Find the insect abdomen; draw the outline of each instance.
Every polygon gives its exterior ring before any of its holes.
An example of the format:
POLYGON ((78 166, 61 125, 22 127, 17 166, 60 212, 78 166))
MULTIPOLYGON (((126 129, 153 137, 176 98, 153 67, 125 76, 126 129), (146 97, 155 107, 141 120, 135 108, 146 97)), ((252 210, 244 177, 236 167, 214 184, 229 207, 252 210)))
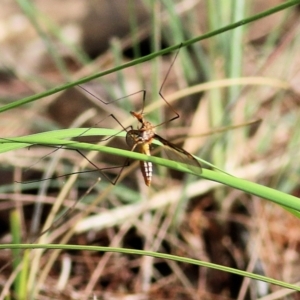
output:
POLYGON ((149 186, 150 186, 152 179, 152 164, 151 162, 141 161, 140 162, 140 166, 144 179, 146 185, 149 186))

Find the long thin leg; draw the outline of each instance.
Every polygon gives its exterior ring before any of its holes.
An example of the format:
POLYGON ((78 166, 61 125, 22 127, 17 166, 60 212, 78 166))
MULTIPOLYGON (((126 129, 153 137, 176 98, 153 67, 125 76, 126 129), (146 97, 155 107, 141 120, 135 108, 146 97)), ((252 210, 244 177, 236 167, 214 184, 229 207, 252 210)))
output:
POLYGON ((111 101, 106 101, 92 93, 93 92, 88 91, 87 89, 80 85, 77 86, 87 93, 92 96, 96 99, 102 102, 103 104, 108 105, 109 105, 116 102, 129 97, 136 95, 140 93, 142 93, 144 94, 143 98, 144 100, 146 92, 145 90, 141 90, 130 94, 111 101))
MULTIPOLYGON (((27 181, 23 181, 19 182, 20 181, 14 181, 17 183, 26 184, 39 182, 61 178, 70 176, 76 174, 81 174, 94 172, 98 172, 106 178, 111 184, 115 185, 117 182, 124 168, 128 165, 128 161, 126 160, 123 165, 117 166, 102 168, 100 168, 94 163, 84 154, 79 150, 78 149, 66 148, 62 148, 68 150, 75 151, 85 159, 87 160, 89 164, 93 166, 96 169, 92 170, 86 170, 68 173, 66 174, 55 176, 50 177, 36 180, 27 181), (110 170, 117 169, 120 168, 122 169, 120 171, 114 180, 112 180, 105 174, 104 170, 110 170)), ((56 151, 60 149, 61 148, 54 150, 56 151)), ((51 154, 54 152, 53 150, 51 154)))
POLYGON ((168 120, 154 126, 152 127, 157 127, 163 124, 171 122, 179 118, 180 116, 173 107, 165 98, 162 93, 163 88, 169 75, 174 64, 176 60, 182 46, 182 43, 176 53, 174 58, 166 74, 162 84, 160 88, 159 93, 160 96, 171 110, 172 110, 175 115, 174 117, 168 120))

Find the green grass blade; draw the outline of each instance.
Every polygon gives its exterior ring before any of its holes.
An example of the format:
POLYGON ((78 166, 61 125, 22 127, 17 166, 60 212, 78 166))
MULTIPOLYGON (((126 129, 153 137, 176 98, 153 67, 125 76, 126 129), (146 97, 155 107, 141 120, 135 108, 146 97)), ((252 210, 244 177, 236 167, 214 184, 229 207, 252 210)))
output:
POLYGON ((294 290, 300 291, 300 287, 299 286, 274 279, 268 277, 247 272, 228 267, 223 266, 212 263, 189 258, 156 252, 139 250, 133 249, 122 248, 106 247, 88 246, 74 245, 52 244, 48 245, 40 244, 0 244, 0 249, 58 249, 84 251, 96 251, 107 252, 120 253, 134 255, 147 256, 174 261, 191 264, 214 269, 235 274, 253 279, 262 281, 266 282, 294 290))
MULTIPOLYGON (((27 251, 22 255, 21 249, 13 249, 13 266, 14 270, 17 274, 14 283, 14 290, 19 300, 26 299, 26 294, 28 267, 28 259, 29 259, 27 251), (19 267, 22 263, 22 268, 19 267)), ((21 243, 21 238, 22 230, 20 214, 18 210, 13 210, 10 215, 10 220, 13 243, 17 244, 21 243)))
MULTIPOLYGON (((13 147, 20 148, 36 144, 48 146, 63 146, 69 149, 76 149, 90 151, 96 151, 129 158, 135 160, 146 161, 182 172, 192 174, 202 178, 218 182, 231 187, 241 190, 245 192, 271 201, 285 207, 298 211, 300 211, 300 202, 299 198, 287 194, 243 179, 241 179, 218 172, 205 169, 197 171, 190 166, 174 161, 169 160, 154 156, 149 156, 142 154, 125 150, 104 146, 59 139, 58 136, 71 137, 71 132, 76 138, 83 129, 70 129, 51 132, 51 140, 47 134, 43 133, 22 137, 14 138, 10 140, 6 140, 0 139, 0 154, 2 151, 1 146, 5 146, 11 143, 13 147)), ((81 135, 94 135, 97 133, 103 134, 103 132, 108 133, 116 132, 113 130, 108 130, 93 128, 81 135)), ((121 135, 126 135, 125 131, 118 134, 121 135)))

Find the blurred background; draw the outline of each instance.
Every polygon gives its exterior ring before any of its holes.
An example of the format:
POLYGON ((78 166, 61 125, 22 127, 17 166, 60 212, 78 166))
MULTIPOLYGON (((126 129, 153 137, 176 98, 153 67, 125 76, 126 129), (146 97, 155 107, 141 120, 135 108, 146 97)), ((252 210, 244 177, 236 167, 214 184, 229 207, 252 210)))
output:
MULTIPOLYGON (((172 118, 174 113, 158 94, 163 83, 163 96, 181 116, 176 121, 168 122, 157 128, 157 132, 168 140, 177 143, 189 152, 202 158, 231 174, 294 195, 299 196, 299 122, 300 38, 299 5, 282 11, 249 24, 180 49, 176 61, 174 52, 83 84, 85 90, 75 87, 1 113, 1 136, 6 138, 72 127, 97 127, 121 129, 130 125, 136 126, 129 110, 139 111, 144 107, 140 90, 146 89, 145 112, 149 121, 159 124, 172 118), (261 119, 261 123, 232 130, 200 136, 216 129, 261 119)), ((44 243, 62 243, 121 247, 156 251, 189 257, 264 275, 291 283, 299 281, 300 239, 298 219, 274 204, 234 189, 155 166, 152 187, 146 188, 136 162, 125 168, 115 187, 104 177, 97 183, 98 172, 81 174, 71 182, 71 176, 64 176, 56 180, 38 180, 76 172, 74 167, 84 164, 87 171, 94 168, 77 151, 57 150, 35 145, 31 147, 1 154, 0 187, 0 243, 12 243, 11 219, 16 212, 20 222, 20 242, 29 242, 33 236, 44 243), (44 235, 38 234, 50 227, 44 235), (35 181, 27 185, 23 181, 35 181)), ((206 33, 272 8, 284 2, 279 0, 225 1, 204 0, 152 1, 79 0, 53 1, 2 0, 0 14, 0 106, 114 67, 206 33)), ((26 288, 32 299, 268 299, 299 299, 296 294, 271 297, 280 288, 216 270, 145 257, 107 253, 51 251, 33 254, 30 260, 26 288)), ((10 293, 12 299, 21 299, 16 292, 14 260, 11 251, 0 251, 0 300, 10 293)), ((112 180, 118 176, 125 159, 108 155, 82 153, 100 168, 106 168, 106 177, 112 180)), ((112 147, 128 148, 123 139, 109 138, 105 141, 112 147)), ((99 137, 90 141, 99 143, 99 137)))

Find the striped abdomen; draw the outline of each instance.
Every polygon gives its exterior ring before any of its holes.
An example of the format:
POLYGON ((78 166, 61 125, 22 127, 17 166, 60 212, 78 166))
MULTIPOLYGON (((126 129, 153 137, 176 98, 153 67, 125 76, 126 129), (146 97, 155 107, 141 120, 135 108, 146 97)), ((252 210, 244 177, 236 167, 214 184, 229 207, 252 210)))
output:
POLYGON ((150 186, 152 179, 152 170, 153 172, 152 163, 150 162, 144 161, 140 161, 140 165, 141 171, 143 175, 145 183, 148 186, 150 186))

